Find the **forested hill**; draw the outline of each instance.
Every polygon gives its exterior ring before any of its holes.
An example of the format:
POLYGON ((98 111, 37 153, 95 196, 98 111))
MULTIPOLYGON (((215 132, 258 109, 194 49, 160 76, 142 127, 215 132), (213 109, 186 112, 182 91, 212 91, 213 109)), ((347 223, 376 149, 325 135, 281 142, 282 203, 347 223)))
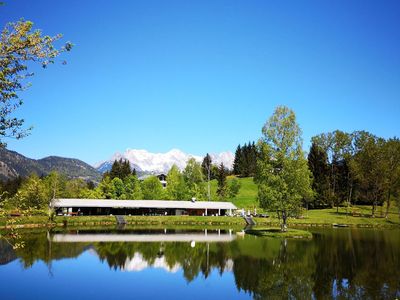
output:
POLYGON ((28 158, 14 151, 11 151, 4 148, 0 148, 0 180, 4 181, 5 180, 14 178, 18 176, 24 177, 28 176, 32 173, 35 173, 40 176, 49 174, 52 171, 56 171, 67 176, 69 178, 80 178, 97 182, 101 181, 101 174, 96 169, 82 161, 77 159, 75 159, 52 156, 37 160, 28 158))

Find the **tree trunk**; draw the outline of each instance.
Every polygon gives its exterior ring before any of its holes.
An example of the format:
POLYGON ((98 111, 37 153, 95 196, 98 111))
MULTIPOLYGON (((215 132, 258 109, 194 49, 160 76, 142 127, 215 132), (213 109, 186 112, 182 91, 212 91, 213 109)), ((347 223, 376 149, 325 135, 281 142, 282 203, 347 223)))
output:
POLYGON ((388 193, 387 204, 385 215, 386 220, 388 217, 390 206, 390 202, 391 192, 389 189, 388 193))
POLYGON ((352 197, 353 185, 351 182, 348 198, 348 207, 352 205, 351 201, 352 197))
POLYGON ((377 197, 375 197, 374 201, 373 199, 372 212, 372 217, 374 218, 375 217, 375 213, 377 201, 377 197))
POLYGON ((282 232, 286 232, 287 230, 287 215, 286 211, 282 211, 282 219, 281 230, 282 232))

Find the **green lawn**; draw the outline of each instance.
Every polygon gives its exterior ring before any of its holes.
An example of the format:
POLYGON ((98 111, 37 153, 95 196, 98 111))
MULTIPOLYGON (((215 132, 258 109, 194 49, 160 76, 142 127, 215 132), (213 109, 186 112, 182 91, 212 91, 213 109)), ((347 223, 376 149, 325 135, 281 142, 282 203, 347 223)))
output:
MULTIPOLYGON (((288 226, 332 226, 332 224, 346 224, 350 226, 369 227, 375 227, 400 226, 400 219, 397 212, 397 208, 392 209, 388 219, 381 217, 378 209, 378 216, 374 218, 370 218, 370 208, 358 206, 355 208, 360 214, 353 216, 350 210, 347 214, 345 208, 340 208, 338 215, 335 209, 326 209, 303 211, 301 218, 288 218, 288 226)), ((172 226, 186 225, 195 226, 245 226, 245 222, 243 218, 239 217, 222 217, 170 216, 125 216, 126 220, 130 225, 135 226, 153 225, 172 226)), ((63 227, 65 221, 67 226, 115 226, 116 222, 114 216, 97 216, 63 217, 56 217, 52 223, 47 217, 37 216, 24 216, 15 218, 15 225, 29 224, 29 227, 53 226, 63 227)), ((274 213, 270 213, 270 218, 255 218, 258 226, 279 226, 279 221, 274 213)), ((5 224, 5 219, 0 217, 0 230, 5 224)))
MULTIPOLYGON (((234 203, 238 208, 253 209, 258 207, 257 194, 257 185, 253 181, 252 176, 247 178, 238 178, 241 184, 241 187, 238 195, 233 199, 226 199, 234 203)), ((211 191, 212 199, 217 199, 216 193, 217 187, 217 181, 212 179, 211 184, 211 191)), ((228 182, 233 178, 228 176, 228 182)))

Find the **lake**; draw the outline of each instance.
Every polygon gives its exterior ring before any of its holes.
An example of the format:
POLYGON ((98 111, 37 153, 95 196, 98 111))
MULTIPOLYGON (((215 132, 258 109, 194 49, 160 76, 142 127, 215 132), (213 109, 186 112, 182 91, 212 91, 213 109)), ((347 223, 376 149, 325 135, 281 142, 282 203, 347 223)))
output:
POLYGON ((119 299, 209 299, 391 299, 400 298, 400 230, 355 229, 345 228, 313 229, 313 240, 275 239, 236 234, 242 230, 237 228, 211 229, 157 229, 124 230, 71 230, 55 232, 33 231, 22 234, 23 248, 15 250, 4 240, 0 240, 0 299, 119 299))

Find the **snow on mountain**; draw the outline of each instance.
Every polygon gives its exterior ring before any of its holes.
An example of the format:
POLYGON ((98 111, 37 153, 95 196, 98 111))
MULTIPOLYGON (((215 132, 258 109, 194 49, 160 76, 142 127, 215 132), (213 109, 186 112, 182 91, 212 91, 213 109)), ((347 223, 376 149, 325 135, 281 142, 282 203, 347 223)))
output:
MULTIPOLYGON (((165 153, 152 153, 146 150, 128 149, 123 153, 117 152, 108 160, 100 162, 94 165, 97 170, 103 173, 111 169, 112 164, 115 160, 126 159, 130 162, 132 168, 135 168, 138 172, 155 173, 168 172, 171 167, 175 164, 180 170, 184 169, 188 160, 192 158, 201 163, 204 157, 185 153, 178 149, 173 149, 165 153)), ((233 167, 234 154, 230 152, 223 152, 218 154, 210 154, 213 164, 219 165, 222 162, 228 169, 233 167)))
POLYGON ((223 163, 226 168, 231 169, 233 168, 234 155, 232 152, 228 151, 224 152, 222 152, 218 154, 210 154, 212 160, 212 164, 219 165, 222 163, 223 163))

